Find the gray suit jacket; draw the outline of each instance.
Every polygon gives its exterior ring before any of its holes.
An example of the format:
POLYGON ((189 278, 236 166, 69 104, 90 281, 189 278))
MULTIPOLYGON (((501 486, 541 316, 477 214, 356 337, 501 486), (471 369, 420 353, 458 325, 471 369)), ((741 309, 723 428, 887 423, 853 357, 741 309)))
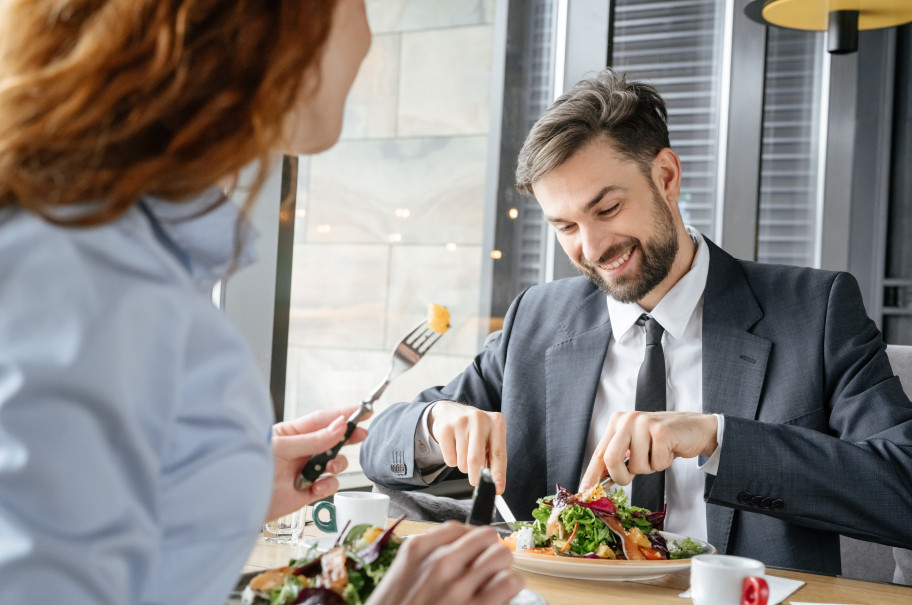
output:
MULTIPOLYGON (((722 552, 758 558, 770 565, 836 574, 840 569, 839 533, 908 548, 912 545, 912 406, 892 372, 878 329, 866 315, 856 281, 849 274, 738 261, 708 241, 710 266, 704 299, 703 334, 703 411, 725 414, 726 424, 718 474, 707 477, 705 489, 709 540, 722 552)), ((446 386, 425 390, 413 402, 396 404, 375 418, 361 450, 361 464, 370 480, 393 489, 413 489, 426 486, 414 464, 414 431, 426 405, 445 398, 503 413, 507 421, 508 467, 505 497, 518 518, 529 518, 537 498, 554 493, 556 483, 575 489, 585 464, 584 451, 592 408, 611 332, 605 296, 582 276, 532 287, 517 298, 508 311, 501 334, 476 357, 473 364, 446 386)), ((459 470, 448 468, 437 480, 458 476, 459 470)))

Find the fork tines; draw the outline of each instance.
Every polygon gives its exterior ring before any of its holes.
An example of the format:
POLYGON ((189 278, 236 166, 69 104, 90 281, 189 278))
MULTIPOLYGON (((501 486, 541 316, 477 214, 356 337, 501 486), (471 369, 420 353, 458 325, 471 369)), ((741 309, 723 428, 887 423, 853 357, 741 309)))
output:
POLYGON ((442 334, 427 328, 427 321, 425 320, 405 337, 404 341, 408 346, 422 354, 438 341, 442 334))

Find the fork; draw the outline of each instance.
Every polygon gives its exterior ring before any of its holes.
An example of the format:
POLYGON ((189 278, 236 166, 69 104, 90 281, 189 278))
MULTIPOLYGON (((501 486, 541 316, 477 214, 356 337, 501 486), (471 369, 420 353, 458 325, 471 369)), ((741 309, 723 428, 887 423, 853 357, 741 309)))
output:
POLYGON ((368 398, 362 401, 358 409, 348 418, 345 436, 332 448, 311 458, 301 471, 295 482, 296 489, 306 489, 325 471, 327 463, 336 457, 340 449, 351 436, 359 421, 367 414, 372 412, 374 402, 382 395, 391 381, 416 364, 440 338, 443 334, 428 328, 428 321, 424 320, 406 336, 402 340, 393 350, 390 368, 385 378, 371 393, 368 398))
MULTIPOLYGON (((608 489, 615 484, 614 479, 609 475, 611 474, 606 474, 598 484, 607 490, 608 489)), ((629 465, 629 456, 624 461, 625 465, 629 465)))

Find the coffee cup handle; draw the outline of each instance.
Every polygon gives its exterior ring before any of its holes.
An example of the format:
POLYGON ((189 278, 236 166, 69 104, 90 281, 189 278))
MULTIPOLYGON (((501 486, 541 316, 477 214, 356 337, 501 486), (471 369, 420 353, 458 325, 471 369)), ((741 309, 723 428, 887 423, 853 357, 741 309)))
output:
POLYGON ((314 505, 312 512, 312 518, 317 528, 326 533, 337 533, 337 528, 335 514, 335 509, 333 503, 326 501, 322 501, 314 505), (329 513, 329 521, 324 521, 319 517, 320 511, 325 508, 329 513))
POLYGON ((764 578, 760 577, 745 577, 742 583, 742 594, 741 605, 767 605, 769 594, 769 589, 768 584, 764 578))

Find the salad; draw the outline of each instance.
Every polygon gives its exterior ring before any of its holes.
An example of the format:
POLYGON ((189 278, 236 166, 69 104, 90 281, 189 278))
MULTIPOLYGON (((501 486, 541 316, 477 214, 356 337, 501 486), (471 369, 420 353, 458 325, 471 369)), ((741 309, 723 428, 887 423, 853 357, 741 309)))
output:
POLYGON ((386 530, 366 524, 354 526, 345 536, 344 540, 325 552, 318 551, 316 544, 310 547, 304 557, 290 561, 288 566, 269 570, 252 577, 242 595, 242 602, 246 605, 362 605, 390 567, 401 543, 401 538, 392 534, 398 522, 386 530))
POLYGON ((504 540, 507 546, 515 551, 571 557, 649 561, 688 558, 703 551, 704 545, 690 538, 668 540, 661 532, 665 516, 665 511, 653 512, 629 504, 627 496, 621 489, 608 493, 601 484, 576 495, 558 484, 556 494, 538 500, 538 507, 532 512, 533 522, 516 522, 512 528, 515 532, 504 540))

